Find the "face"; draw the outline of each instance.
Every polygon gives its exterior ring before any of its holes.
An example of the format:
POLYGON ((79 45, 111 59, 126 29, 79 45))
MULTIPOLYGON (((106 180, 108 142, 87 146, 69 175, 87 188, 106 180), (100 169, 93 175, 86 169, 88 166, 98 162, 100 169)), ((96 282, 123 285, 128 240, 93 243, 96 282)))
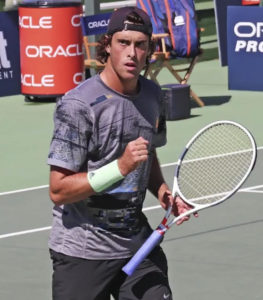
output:
POLYGON ((111 44, 107 48, 107 52, 110 54, 109 58, 112 68, 117 75, 119 77, 123 80, 128 80, 137 79, 141 71, 145 65, 146 59, 149 52, 149 36, 143 33, 136 31, 123 31, 114 33, 112 39, 111 44))

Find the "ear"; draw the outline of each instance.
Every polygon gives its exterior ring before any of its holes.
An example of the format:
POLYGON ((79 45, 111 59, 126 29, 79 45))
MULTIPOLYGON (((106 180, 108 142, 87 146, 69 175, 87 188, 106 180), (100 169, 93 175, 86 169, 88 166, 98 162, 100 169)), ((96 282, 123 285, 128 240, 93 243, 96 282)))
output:
POLYGON ((110 44, 108 44, 105 49, 108 55, 109 54, 110 54, 111 47, 110 44))

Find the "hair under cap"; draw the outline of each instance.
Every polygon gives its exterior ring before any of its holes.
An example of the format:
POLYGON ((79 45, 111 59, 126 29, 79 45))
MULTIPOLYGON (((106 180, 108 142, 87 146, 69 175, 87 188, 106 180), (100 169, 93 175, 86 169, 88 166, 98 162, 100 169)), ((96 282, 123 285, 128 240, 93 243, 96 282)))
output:
POLYGON ((116 32, 126 30, 138 31, 146 34, 150 36, 152 35, 152 24, 150 19, 148 15, 142 10, 137 7, 125 7, 115 10, 112 14, 109 23, 107 31, 107 34, 110 35, 114 34, 116 32), (143 24, 138 23, 134 23, 127 20, 127 16, 131 14, 138 15, 142 20, 143 24))

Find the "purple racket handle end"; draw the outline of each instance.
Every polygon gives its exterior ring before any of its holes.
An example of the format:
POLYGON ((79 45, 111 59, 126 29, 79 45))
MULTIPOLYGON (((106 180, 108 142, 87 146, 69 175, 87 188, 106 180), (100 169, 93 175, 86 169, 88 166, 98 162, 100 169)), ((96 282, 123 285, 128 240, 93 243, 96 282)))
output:
POLYGON ((163 236, 158 230, 155 230, 139 249, 136 253, 130 260, 122 269, 128 276, 131 276, 140 263, 144 260, 153 249, 155 246, 159 244, 163 236))

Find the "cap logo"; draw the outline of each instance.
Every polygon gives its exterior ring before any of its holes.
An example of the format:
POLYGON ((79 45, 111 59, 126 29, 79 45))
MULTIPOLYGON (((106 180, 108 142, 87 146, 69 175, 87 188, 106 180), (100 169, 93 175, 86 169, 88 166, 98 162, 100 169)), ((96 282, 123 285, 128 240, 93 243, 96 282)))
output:
POLYGON ((126 21, 123 22, 123 29, 121 29, 125 31, 129 30, 142 32, 146 34, 151 34, 151 33, 145 24, 138 23, 134 23, 126 20, 126 21))
POLYGON ((134 23, 127 20, 125 20, 124 23, 124 29, 122 30, 129 30, 129 26, 131 28, 133 25, 138 26, 144 26, 142 24, 138 23, 134 23))

